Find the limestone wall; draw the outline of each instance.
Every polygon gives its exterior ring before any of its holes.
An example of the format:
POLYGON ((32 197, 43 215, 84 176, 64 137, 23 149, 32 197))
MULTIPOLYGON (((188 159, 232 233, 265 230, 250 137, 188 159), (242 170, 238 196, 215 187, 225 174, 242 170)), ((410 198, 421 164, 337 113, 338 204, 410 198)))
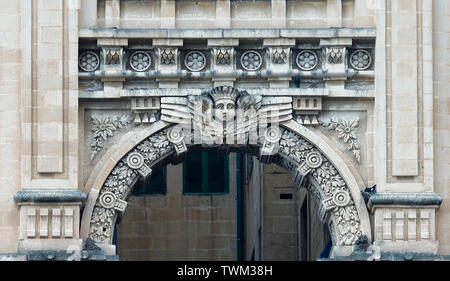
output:
POLYGON ((260 164, 254 156, 249 156, 254 158, 252 166, 246 165, 245 170, 247 176, 250 175, 249 179, 246 176, 246 184, 244 190, 245 195, 244 196, 245 200, 244 204, 245 214, 245 260, 251 260, 253 256, 254 260, 262 260, 262 252, 263 230, 262 217, 263 213, 262 206, 263 202, 262 198, 263 186, 263 179, 261 174, 262 168, 262 164, 260 164))
POLYGON ((450 87, 450 67, 449 63, 450 59, 449 45, 450 31, 450 5, 449 1, 443 0, 434 1, 433 14, 433 83, 434 97, 433 101, 434 135, 434 154, 435 160, 434 179, 434 183, 437 193, 443 197, 443 202, 437 215, 437 238, 439 241, 439 252, 442 254, 450 254, 450 172, 450 95, 449 91, 450 87))
POLYGON ((21 54, 21 32, 22 8, 21 1, 13 0, 1 1, 0 18, 0 128, 0 228, 0 253, 15 252, 19 233, 19 212, 14 203, 13 199, 13 195, 20 190, 21 178, 21 158, 20 147, 21 135, 20 131, 21 113, 21 89, 22 75, 21 69, 22 65, 21 54))
POLYGON ((148 0, 129 0, 125 1, 111 0, 100 0, 96 1, 81 0, 82 11, 80 21, 80 27, 107 27, 114 26, 124 28, 253 28, 315 28, 338 27, 371 27, 375 25, 374 19, 375 13, 375 1, 357 0, 261 0, 254 1, 234 0, 161 0, 156 1, 148 0))
POLYGON ((316 260, 327 243, 330 236, 326 231, 327 226, 320 221, 318 214, 319 206, 311 194, 308 194, 305 188, 298 188, 292 182, 292 175, 276 165, 272 164, 269 165, 265 164, 263 170, 263 260, 272 261, 278 260, 282 261, 287 260, 316 260), (306 218, 301 216, 300 210, 306 200, 306 218), (302 224, 306 231, 302 231, 302 224), (302 256, 302 252, 307 254, 302 256))
POLYGON ((236 155, 230 154, 230 193, 223 195, 186 195, 182 193, 182 164, 175 166, 167 165, 167 195, 134 196, 129 201, 129 205, 122 221, 118 226, 118 239, 117 243, 118 251, 121 260, 237 260, 236 188, 236 155))

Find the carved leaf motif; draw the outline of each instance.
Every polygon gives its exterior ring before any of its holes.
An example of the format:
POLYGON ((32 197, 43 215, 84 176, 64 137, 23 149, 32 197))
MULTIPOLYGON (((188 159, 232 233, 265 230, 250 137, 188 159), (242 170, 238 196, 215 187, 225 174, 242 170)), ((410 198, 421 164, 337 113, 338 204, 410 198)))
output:
POLYGON ((147 140, 145 141, 141 144, 137 146, 137 149, 141 151, 142 152, 146 153, 152 150, 153 149, 152 145, 150 141, 147 140))
POLYGON ((333 176, 330 180, 330 182, 332 187, 337 187, 344 186, 345 184, 345 183, 342 178, 338 175, 333 176))
POLYGON ((166 136, 164 135, 158 135, 153 138, 152 139, 154 147, 158 148, 162 148, 168 146, 169 144, 169 142, 166 136))
POLYGON ((93 139, 91 142, 91 159, 92 161, 100 150, 104 147, 103 142, 109 137, 113 136, 115 131, 128 125, 131 121, 131 117, 127 115, 111 117, 108 116, 106 117, 101 117, 91 116, 92 121, 92 125, 91 130, 93 133, 93 139))
POLYGON ((124 179, 130 177, 133 173, 132 169, 125 165, 122 166, 117 168, 118 169, 113 170, 113 175, 117 175, 118 179, 124 179))
POLYGON ((306 154, 305 152, 313 148, 313 147, 310 143, 303 139, 298 137, 297 135, 287 130, 283 132, 280 142, 281 153, 282 152, 287 155, 294 159, 296 162, 301 163, 305 158, 306 154))
POLYGON ((340 121, 334 118, 329 119, 325 118, 320 118, 318 123, 330 130, 335 130, 337 134, 337 138, 343 140, 347 145, 347 149, 350 150, 358 162, 360 162, 360 145, 356 135, 357 130, 356 128, 359 123, 359 119, 345 120, 340 121))
POLYGON ((118 185, 118 182, 117 177, 113 176, 109 176, 105 183, 106 186, 110 187, 114 187, 118 185))
POLYGON ((347 206, 338 208, 334 211, 338 224, 339 234, 341 238, 341 243, 344 245, 352 245, 356 240, 356 239, 361 233, 360 229, 360 225, 355 205, 349 205, 347 206))

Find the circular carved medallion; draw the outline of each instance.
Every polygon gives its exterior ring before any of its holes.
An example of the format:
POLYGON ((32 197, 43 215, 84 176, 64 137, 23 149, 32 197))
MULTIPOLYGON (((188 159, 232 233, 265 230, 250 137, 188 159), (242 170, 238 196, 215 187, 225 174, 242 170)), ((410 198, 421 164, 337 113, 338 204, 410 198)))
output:
POLYGON ((296 62, 298 67, 302 70, 308 71, 312 70, 317 66, 318 62, 318 58, 316 54, 312 51, 308 50, 304 50, 299 53, 296 58, 296 62))
POLYGON ((256 51, 250 50, 242 54, 241 59, 241 64, 244 69, 250 71, 256 70, 260 68, 262 64, 262 59, 260 54, 256 51))
POLYGON ((335 192, 333 196, 333 200, 336 205, 340 207, 346 206, 350 201, 350 196, 348 192, 344 190, 340 190, 336 192, 335 192))
POLYGON ((365 70, 369 68, 371 64, 372 60, 370 53, 364 50, 356 50, 351 54, 350 59, 350 63, 353 68, 357 70, 365 70))
POLYGON ((100 204, 105 208, 109 209, 114 207, 117 199, 115 194, 111 192, 103 192, 99 198, 99 200, 100 204))
POLYGON ((130 153, 126 160, 129 167, 133 169, 137 169, 141 168, 144 164, 144 158, 141 153, 136 152, 132 152, 134 153, 130 153))
POLYGON ((130 65, 132 69, 139 72, 146 71, 151 65, 151 58, 149 54, 143 51, 137 51, 133 53, 132 53, 130 57, 130 65))
POLYGON ((322 157, 320 154, 320 153, 313 151, 314 152, 310 152, 306 157, 306 164, 311 168, 317 168, 321 166, 322 162, 322 157))
POLYGON ((270 127, 265 130, 264 135, 267 141, 274 143, 279 141, 281 137, 280 131, 279 128, 275 127, 270 127))
POLYGON ((201 71, 206 65, 206 59, 205 55, 201 52, 197 51, 192 51, 185 55, 185 66, 191 71, 201 71))
POLYGON ((167 132, 167 136, 168 140, 172 143, 178 143, 182 142, 184 137, 184 133, 180 127, 173 127, 167 132))
POLYGON ((79 65, 80 69, 87 72, 91 72, 96 70, 99 66, 100 62, 100 60, 97 54, 91 51, 86 51, 82 53, 81 52, 79 59, 79 65))

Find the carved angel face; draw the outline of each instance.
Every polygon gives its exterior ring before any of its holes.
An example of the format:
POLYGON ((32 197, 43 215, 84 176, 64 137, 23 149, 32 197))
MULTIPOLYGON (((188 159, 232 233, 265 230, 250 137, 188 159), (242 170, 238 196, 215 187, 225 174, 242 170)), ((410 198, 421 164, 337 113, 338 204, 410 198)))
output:
POLYGON ((235 107, 236 109, 235 101, 230 99, 221 99, 216 101, 214 109, 215 109, 215 118, 221 121, 228 121, 234 118, 236 114, 235 107))

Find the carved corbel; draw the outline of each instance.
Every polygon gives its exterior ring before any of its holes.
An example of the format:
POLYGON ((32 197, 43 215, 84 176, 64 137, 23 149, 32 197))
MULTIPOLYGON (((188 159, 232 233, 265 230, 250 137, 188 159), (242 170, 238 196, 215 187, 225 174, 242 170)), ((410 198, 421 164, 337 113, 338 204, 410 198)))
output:
POLYGON ((272 159, 272 158, 278 151, 279 146, 279 142, 281 138, 281 134, 279 128, 277 127, 272 127, 274 126, 267 128, 264 133, 264 141, 260 151, 260 158, 261 162, 266 163, 270 163, 272 159))

